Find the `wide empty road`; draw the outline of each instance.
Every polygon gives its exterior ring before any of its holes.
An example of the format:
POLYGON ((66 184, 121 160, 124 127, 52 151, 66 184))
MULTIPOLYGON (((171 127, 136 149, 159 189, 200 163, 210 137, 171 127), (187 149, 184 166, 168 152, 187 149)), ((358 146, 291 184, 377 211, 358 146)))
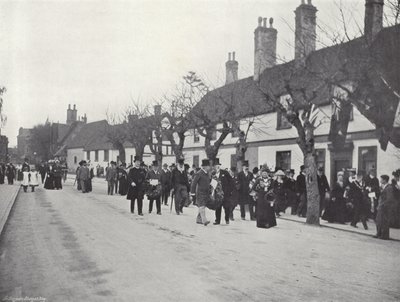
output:
MULTIPOLYGON (((326 228, 316 228, 293 222, 278 220, 278 227, 268 230, 256 228, 253 221, 236 221, 227 226, 204 226, 195 224, 196 207, 189 207, 181 217, 170 213, 169 208, 163 207, 163 215, 147 214, 143 217, 130 214, 128 201, 124 197, 104 195, 107 183, 98 181, 94 185, 94 192, 87 194, 79 193, 72 187, 72 183, 67 183, 62 191, 46 191, 40 188, 34 193, 20 193, 5 229, 0 239, 0 301, 7 297, 42 297, 50 301, 264 301, 400 301, 400 243, 395 241, 382 241, 367 237, 326 228)), ((207 212, 210 219, 214 213, 207 212)))

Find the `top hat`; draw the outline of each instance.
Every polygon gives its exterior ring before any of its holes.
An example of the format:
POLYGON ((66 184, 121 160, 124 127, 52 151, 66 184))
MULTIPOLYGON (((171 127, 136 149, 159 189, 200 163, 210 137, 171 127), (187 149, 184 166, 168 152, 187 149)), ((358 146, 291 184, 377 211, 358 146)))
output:
POLYGON ((214 167, 215 166, 218 165, 222 165, 221 164, 219 160, 219 158, 215 158, 213 162, 214 167))
POLYGON ((202 161, 202 165, 203 167, 206 166, 210 166, 210 161, 207 159, 203 159, 202 161))
POLYGON ((184 164, 184 159, 180 158, 179 160, 178 158, 178 163, 180 164, 184 164))
POLYGON ((233 172, 236 172, 237 170, 237 168, 235 167, 231 167, 231 169, 229 169, 233 172))
POLYGON ((140 156, 135 155, 134 158, 134 162, 138 161, 142 161, 141 160, 140 156))
POLYGON ((275 174, 275 176, 285 176, 285 174, 282 170, 278 170, 275 174))
POLYGON ((244 166, 248 167, 249 165, 249 164, 248 160, 244 160, 242 163, 242 166, 244 166))
POLYGON ((158 161, 156 160, 155 159, 152 163, 153 166, 157 167, 158 165, 158 161))
POLYGON ((301 165, 300 167, 300 171, 303 171, 305 169, 305 165, 301 165))

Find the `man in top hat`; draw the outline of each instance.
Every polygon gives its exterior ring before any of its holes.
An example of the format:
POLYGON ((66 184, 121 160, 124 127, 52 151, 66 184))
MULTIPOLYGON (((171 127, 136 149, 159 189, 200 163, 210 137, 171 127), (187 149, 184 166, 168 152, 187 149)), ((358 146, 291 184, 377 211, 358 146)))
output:
POLYGON ((141 167, 141 158, 138 156, 134 156, 134 166, 129 170, 128 177, 128 185, 129 187, 127 195, 127 199, 131 201, 131 208, 130 206, 131 213, 134 213, 135 201, 137 201, 138 211, 139 216, 143 216, 142 210, 143 204, 144 191, 145 187, 146 173, 141 167))
POLYGON ((286 171, 285 186, 287 194, 286 199, 287 197, 287 205, 291 207, 291 213, 292 215, 296 215, 298 206, 296 192, 296 182, 294 178, 295 170, 293 169, 287 169, 286 171))
POLYGON ((215 215, 216 219, 215 220, 214 225, 219 225, 221 220, 222 208, 224 208, 224 214, 226 224, 229 224, 229 220, 231 211, 230 209, 231 197, 233 189, 233 181, 231 176, 227 170, 221 170, 221 164, 218 157, 213 161, 215 177, 221 182, 223 194, 224 192, 223 202, 215 211, 215 215))
POLYGON ((297 176, 296 181, 296 193, 298 197, 299 201, 299 203, 297 211, 297 215, 301 217, 306 217, 307 207, 307 196, 306 185, 306 181, 305 174, 306 176, 305 166, 301 164, 300 170, 300 174, 297 176))
POLYGON ((149 214, 152 212, 153 206, 154 201, 156 201, 157 215, 161 215, 161 172, 159 171, 158 162, 157 160, 156 160, 152 162, 152 168, 147 172, 146 179, 148 183, 149 187, 148 193, 147 194, 149 202, 149 214))
POLYGON ((191 187, 191 195, 196 196, 196 204, 199 208, 199 212, 197 218, 197 223, 202 224, 206 226, 211 222, 207 220, 205 211, 207 203, 210 198, 210 184, 211 180, 210 173, 211 168, 210 165, 210 161, 207 159, 203 159, 200 171, 196 173, 192 182, 191 187))
POLYGON ((369 199, 371 203, 370 210, 371 208, 372 217, 375 218, 376 216, 376 210, 378 205, 378 201, 380 192, 379 180, 376 176, 376 172, 374 169, 370 169, 368 175, 365 176, 365 184, 369 199))
POLYGON ((239 200, 241 215, 242 220, 245 220, 245 213, 246 215, 245 205, 248 205, 250 214, 250 219, 255 221, 254 204, 255 203, 253 199, 250 195, 250 189, 249 185, 253 178, 253 174, 249 171, 249 165, 248 161, 243 161, 242 165, 243 169, 238 175, 239 187, 239 200))
POLYGON ((185 204, 189 198, 188 193, 189 183, 188 176, 185 170, 184 165, 184 160, 179 158, 176 168, 172 172, 171 183, 172 187, 172 191, 171 193, 175 195, 175 210, 177 215, 179 215, 183 212, 183 208, 185 204))
POLYGON ((168 199, 170 194, 171 186, 171 176, 172 178, 171 172, 168 168, 168 166, 165 162, 165 164, 163 164, 163 168, 161 171, 161 176, 162 196, 162 203, 166 205, 168 205, 168 199))
POLYGON ((319 167, 317 170, 317 180, 319 192, 320 200, 320 216, 321 216, 323 211, 325 208, 325 200, 330 198, 329 197, 330 187, 326 176, 324 173, 324 167, 319 167))

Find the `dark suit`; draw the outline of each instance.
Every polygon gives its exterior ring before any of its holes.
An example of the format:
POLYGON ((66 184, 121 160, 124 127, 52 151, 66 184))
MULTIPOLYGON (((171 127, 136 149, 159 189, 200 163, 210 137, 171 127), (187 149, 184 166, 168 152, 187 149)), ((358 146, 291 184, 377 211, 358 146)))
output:
POLYGON ((217 208, 215 212, 216 218, 215 222, 219 224, 221 219, 222 210, 222 206, 224 208, 225 218, 226 223, 229 223, 230 209, 231 197, 233 189, 234 184, 232 178, 228 172, 224 170, 220 170, 219 174, 219 178, 218 178, 221 183, 222 188, 224 195, 223 202, 221 206, 217 207, 217 208))
POLYGON ((299 216, 306 217, 307 207, 307 199, 306 182, 305 175, 301 173, 301 174, 297 176, 296 181, 296 192, 299 198, 299 203, 297 213, 299 216))
POLYGON ((168 198, 170 194, 171 186, 171 179, 172 175, 170 171, 168 169, 167 171, 163 170, 161 172, 161 176, 162 194, 162 204, 163 202, 166 206, 168 203, 168 198))
POLYGON ((188 198, 189 183, 188 176, 185 170, 184 169, 180 170, 177 168, 172 171, 172 175, 171 180, 173 190, 174 188, 175 202, 175 209, 177 214, 179 215, 183 210, 184 205, 188 201, 189 197, 188 198))
POLYGON ((391 184, 387 184, 385 188, 382 191, 380 195, 377 210, 376 222, 377 234, 376 236, 381 239, 385 239, 385 240, 389 239, 390 221, 389 222, 390 216, 390 212, 395 202, 394 188, 391 184))
POLYGON ((254 206, 254 201, 250 195, 250 187, 249 189, 250 182, 253 178, 253 174, 249 171, 247 175, 242 171, 238 174, 239 188, 239 200, 241 215, 242 219, 245 219, 245 205, 247 204, 249 205, 250 219, 255 219, 254 206))
POLYGON ((127 195, 127 199, 132 201, 131 202, 131 213, 134 213, 134 210, 135 200, 137 200, 138 208, 138 213, 142 215, 143 198, 144 194, 145 186, 146 175, 144 170, 139 168, 134 167, 129 170, 128 177, 128 185, 129 187, 127 195), (132 182, 134 182, 136 186, 132 186, 132 182))
POLYGON ((199 208, 199 213, 197 217, 197 223, 201 223, 205 224, 208 223, 205 214, 205 208, 210 198, 210 186, 211 178, 209 174, 202 169, 196 173, 192 182, 191 187, 191 194, 196 194, 196 204, 199 208))

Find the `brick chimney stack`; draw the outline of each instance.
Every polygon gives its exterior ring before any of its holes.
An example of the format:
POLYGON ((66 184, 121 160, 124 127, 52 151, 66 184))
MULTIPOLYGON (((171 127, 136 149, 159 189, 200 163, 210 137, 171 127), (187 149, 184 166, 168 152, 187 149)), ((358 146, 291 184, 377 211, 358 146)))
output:
POLYGON ((73 109, 71 109, 71 105, 69 103, 67 111, 67 119, 66 121, 67 125, 71 125, 73 123, 77 121, 77 112, 76 105, 73 105, 73 109))
POLYGON ((254 32, 254 40, 255 44, 254 57, 254 80, 258 81, 261 74, 264 70, 273 66, 276 64, 277 33, 277 30, 273 26, 273 18, 270 18, 269 23, 269 27, 267 27, 267 18, 258 17, 258 25, 254 32))
POLYGON ((316 16, 317 10, 315 6, 313 6, 311 0, 307 0, 307 4, 302 0, 301 4, 296 8, 295 13, 295 59, 304 58, 316 49, 316 16))
POLYGON ((235 59, 235 52, 231 52, 233 53, 228 53, 228 60, 225 65, 226 67, 226 84, 229 84, 233 82, 238 80, 238 63, 235 59))
POLYGON ((384 0, 365 0, 365 6, 364 29, 364 34, 368 40, 372 40, 378 32, 382 29, 383 25, 383 12, 384 0))

